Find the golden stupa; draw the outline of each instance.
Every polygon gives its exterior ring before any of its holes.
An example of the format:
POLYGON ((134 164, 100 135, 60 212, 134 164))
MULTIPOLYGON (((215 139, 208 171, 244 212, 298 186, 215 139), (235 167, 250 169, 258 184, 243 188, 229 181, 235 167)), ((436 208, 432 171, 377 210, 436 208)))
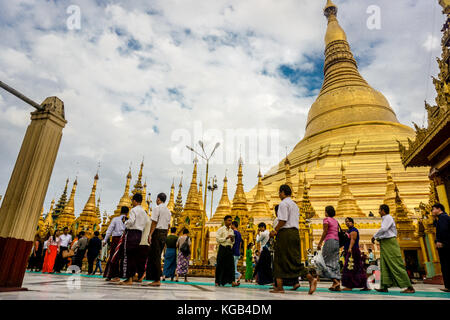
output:
MULTIPOLYGON (((406 171, 402 165, 397 141, 405 142, 415 136, 413 129, 398 122, 396 115, 383 94, 371 87, 358 72, 357 64, 348 44, 346 34, 337 21, 337 7, 332 1, 328 1, 324 10, 328 23, 325 39, 324 81, 319 94, 309 111, 304 137, 286 158, 267 172, 262 179, 265 191, 270 201, 270 209, 279 202, 278 193, 279 186, 284 183, 292 185, 292 181, 300 182, 293 185, 294 198, 298 196, 295 190, 302 190, 300 167, 307 171, 306 177, 310 185, 310 200, 319 216, 323 218, 325 206, 330 205, 337 207, 339 201, 344 196, 356 202, 360 209, 356 209, 349 206, 340 211, 340 215, 368 216, 370 211, 376 212, 379 204, 383 203, 386 189, 385 170, 386 161, 390 163, 391 174, 402 193, 405 204, 411 208, 418 207, 419 203, 428 198, 428 185, 427 168, 408 168, 406 171), (346 179, 345 194, 341 194, 342 177, 341 166, 346 166, 346 179), (290 176, 293 169, 298 172, 296 177, 290 176)), ((256 185, 247 195, 250 205, 257 191, 256 185)))

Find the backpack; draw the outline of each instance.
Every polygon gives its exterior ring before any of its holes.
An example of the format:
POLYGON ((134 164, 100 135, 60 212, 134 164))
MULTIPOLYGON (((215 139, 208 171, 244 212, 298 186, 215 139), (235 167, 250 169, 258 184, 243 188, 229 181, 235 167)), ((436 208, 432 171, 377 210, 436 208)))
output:
POLYGON ((182 245, 181 244, 179 251, 185 256, 189 256, 191 253, 189 242, 189 238, 188 236, 182 245))
POLYGON ((348 240, 348 238, 346 234, 341 228, 339 222, 338 223, 338 230, 339 246, 340 248, 344 246, 348 240))

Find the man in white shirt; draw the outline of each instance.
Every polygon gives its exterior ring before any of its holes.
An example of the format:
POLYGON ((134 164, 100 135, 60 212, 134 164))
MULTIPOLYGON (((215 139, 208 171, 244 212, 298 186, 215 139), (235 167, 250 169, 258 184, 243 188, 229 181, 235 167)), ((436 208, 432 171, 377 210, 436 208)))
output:
POLYGON ((408 288, 402 291, 402 293, 414 293, 415 291, 408 276, 401 253, 400 247, 397 240, 397 231, 394 219, 389 213, 390 209, 386 204, 382 204, 379 209, 379 213, 382 218, 381 228, 379 230, 372 238, 372 243, 378 240, 380 244, 380 262, 381 280, 380 289, 375 289, 379 292, 388 292, 388 287, 397 286, 401 288, 408 288))
POLYGON ((283 282, 287 285, 292 285, 294 291, 300 286, 298 280, 303 268, 301 261, 299 227, 299 209, 296 203, 291 199, 292 191, 288 185, 281 185, 279 189, 279 196, 282 201, 279 205, 277 213, 278 222, 274 230, 270 233, 271 237, 277 236, 274 250, 273 275, 276 279, 276 283, 271 293, 284 293, 283 282))
POLYGON ((63 230, 63 234, 59 237, 60 241, 59 251, 57 256, 56 258, 55 267, 54 269, 56 273, 60 273, 63 268, 67 265, 68 261, 68 257, 63 258, 63 252, 68 251, 69 251, 69 246, 72 240, 72 236, 69 234, 69 230, 68 227, 64 227, 63 230))
POLYGON ((215 282, 216 286, 224 286, 227 284, 231 283, 233 287, 238 285, 235 281, 234 261, 232 248, 234 243, 235 238, 235 234, 231 226, 232 222, 232 218, 229 214, 224 217, 224 226, 218 229, 216 233, 216 239, 219 246, 217 256, 216 263, 215 282))
POLYGON ((120 262, 123 257, 117 252, 118 256, 113 264, 112 258, 117 251, 120 251, 118 247, 121 238, 125 230, 125 223, 127 215, 129 212, 129 208, 125 206, 122 206, 120 216, 116 217, 112 219, 108 228, 105 236, 103 240, 103 246, 107 246, 106 245, 111 236, 110 250, 109 257, 105 268, 104 275, 106 281, 116 282, 120 281, 120 262))
POLYGON ((147 285, 157 287, 161 285, 160 281, 162 273, 161 268, 161 255, 164 248, 170 226, 171 214, 165 203, 167 197, 165 193, 159 193, 156 200, 157 206, 153 211, 151 219, 152 221, 150 232, 148 240, 150 247, 147 263, 146 274, 146 279, 154 281, 147 285))
POLYGON ((129 214, 129 218, 125 223, 126 230, 125 231, 123 246, 124 257, 123 262, 123 277, 126 279, 119 284, 127 285, 131 285, 134 277, 137 271, 137 267, 139 251, 139 244, 141 241, 142 235, 147 219, 147 212, 141 207, 142 199, 142 194, 137 193, 133 195, 132 202, 133 207, 129 214))
POLYGON ((138 274, 137 278, 137 282, 142 282, 143 278, 144 278, 146 266, 148 258, 150 246, 148 239, 150 233, 151 225, 151 220, 147 215, 145 227, 144 228, 139 246, 139 250, 137 266, 137 274, 138 274))

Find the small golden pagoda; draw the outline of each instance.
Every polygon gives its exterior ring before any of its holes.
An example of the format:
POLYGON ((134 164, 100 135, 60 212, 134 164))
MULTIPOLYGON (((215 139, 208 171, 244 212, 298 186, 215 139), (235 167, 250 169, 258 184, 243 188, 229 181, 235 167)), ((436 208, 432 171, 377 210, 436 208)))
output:
POLYGON ((167 206, 167 207, 173 215, 174 211, 175 204, 174 193, 174 189, 175 189, 174 185, 174 181, 172 182, 169 200, 167 206))
POLYGON ((238 230, 240 231, 242 238, 244 251, 243 254, 243 259, 245 262, 246 254, 246 248, 249 243, 254 243, 255 233, 254 218, 251 216, 247 206, 247 201, 242 180, 243 176, 242 168, 243 166, 243 162, 242 157, 240 157, 237 177, 238 177, 237 185, 231 208, 231 214, 233 218, 239 222, 238 230))
POLYGON ((64 190, 53 212, 53 217, 52 217, 54 221, 57 221, 59 215, 63 213, 65 206, 67 202, 67 191, 69 180, 68 178, 67 178, 64 190))
POLYGON ((88 238, 92 237, 94 231, 99 231, 100 227, 98 223, 96 211, 96 202, 95 204, 97 182, 99 177, 97 173, 94 178, 94 181, 90 196, 82 212, 79 216, 75 221, 75 234, 77 234, 81 231, 85 231, 88 238))
POLYGON ((316 215, 315 211, 309 199, 308 188, 307 184, 306 179, 302 179, 304 184, 302 189, 303 191, 301 198, 298 197, 297 199, 302 199, 296 203, 298 204, 300 216, 299 219, 299 229, 301 245, 301 258, 302 262, 306 262, 308 258, 308 250, 313 248, 313 235, 312 230, 310 224, 311 219, 316 215))
POLYGON ((54 224, 52 215, 53 211, 53 208, 55 203, 54 198, 51 203, 51 205, 49 211, 46 216, 44 220, 43 231, 43 232, 45 235, 45 236, 49 233, 47 232, 52 232, 53 235, 54 227, 53 223, 54 224))
POLYGON ((191 259, 195 261, 199 258, 200 253, 202 226, 202 212, 200 208, 200 203, 198 198, 197 175, 197 165, 198 161, 196 157, 194 160, 194 167, 191 182, 183 212, 183 221, 188 228, 190 233, 190 237, 192 241, 192 248, 191 259))
POLYGON ((45 235, 46 235, 44 227, 45 224, 44 219, 44 207, 42 207, 40 217, 38 222, 37 233, 41 239, 44 239, 45 235))
MULTIPOLYGON (((284 184, 288 185, 291 189, 293 193, 293 186, 291 178, 290 165, 290 163, 288 157, 286 156, 284 164, 285 164, 285 180, 284 184)), ((291 198, 294 199, 294 194, 292 194, 291 198)))
POLYGON ((395 189, 396 191, 396 186, 393 180, 392 174, 391 173, 391 169, 388 163, 386 161, 386 171, 387 181, 385 197, 383 203, 389 206, 389 208, 396 208, 396 199, 397 195, 395 189))
POLYGON ((258 175, 258 184, 256 193, 250 210, 251 215, 255 220, 256 225, 261 221, 258 220, 264 220, 272 218, 271 212, 269 208, 269 203, 265 195, 264 188, 262 181, 262 177, 261 170, 259 170, 258 175))
POLYGON ((74 222, 76 218, 75 216, 74 201, 77 185, 77 179, 75 179, 69 200, 65 206, 63 211, 59 216, 57 223, 58 221, 58 226, 61 228, 68 227, 70 231, 71 232, 75 231, 73 227, 74 222))
POLYGON ((223 187, 222 194, 215 212, 211 219, 208 222, 208 224, 217 224, 221 225, 223 224, 223 220, 226 215, 231 215, 231 203, 228 196, 227 189, 227 180, 226 174, 223 181, 223 187))
POLYGON ((130 210, 131 208, 130 187, 130 183, 132 178, 131 171, 131 167, 126 177, 126 184, 124 192, 117 206, 117 207, 112 216, 109 217, 107 224, 107 228, 108 228, 110 223, 113 218, 120 216, 121 209, 123 206, 128 207, 130 210))
POLYGON ((177 234, 180 235, 185 227, 185 223, 182 219, 183 214, 183 210, 182 189, 182 178, 180 178, 180 180, 178 192, 176 201, 174 206, 174 210, 172 216, 172 224, 177 227, 177 234))
POLYGON ((359 207, 350 190, 345 173, 345 167, 341 163, 342 181, 341 186, 341 190, 336 210, 336 217, 363 217, 365 216, 362 211, 359 207))

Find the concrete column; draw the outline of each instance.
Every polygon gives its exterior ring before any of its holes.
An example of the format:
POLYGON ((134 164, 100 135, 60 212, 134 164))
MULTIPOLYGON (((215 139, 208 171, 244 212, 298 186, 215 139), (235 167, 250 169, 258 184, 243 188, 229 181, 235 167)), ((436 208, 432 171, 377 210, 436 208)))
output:
POLYGON ((27 129, 23 142, 10 179, 0 211, 0 290, 13 290, 21 287, 38 222, 50 179, 62 136, 62 130, 67 122, 64 117, 64 103, 56 97, 48 97, 42 104, 43 110, 31 112, 31 122, 27 129))

